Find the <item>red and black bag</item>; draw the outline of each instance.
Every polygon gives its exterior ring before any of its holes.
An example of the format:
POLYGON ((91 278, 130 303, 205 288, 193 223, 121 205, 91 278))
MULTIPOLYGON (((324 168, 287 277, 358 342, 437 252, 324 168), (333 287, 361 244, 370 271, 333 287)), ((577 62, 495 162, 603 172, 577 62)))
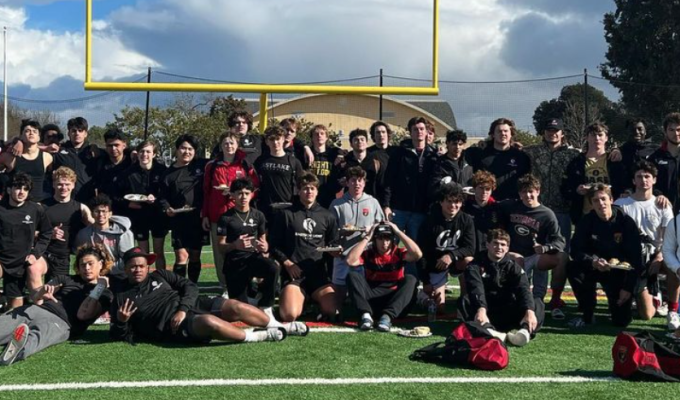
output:
POLYGON ((505 344, 491 335, 489 331, 476 322, 466 322, 455 327, 445 342, 438 342, 415 351, 411 354, 410 359, 427 362, 442 363, 473 367, 485 370, 500 370, 508 367, 509 357, 505 344))
POLYGON ((614 364, 613 371, 616 375, 624 379, 639 380, 669 381, 678 382, 680 377, 680 350, 678 345, 671 340, 663 339, 647 331, 643 331, 638 333, 628 332, 619 333, 612 349, 612 356, 614 364))

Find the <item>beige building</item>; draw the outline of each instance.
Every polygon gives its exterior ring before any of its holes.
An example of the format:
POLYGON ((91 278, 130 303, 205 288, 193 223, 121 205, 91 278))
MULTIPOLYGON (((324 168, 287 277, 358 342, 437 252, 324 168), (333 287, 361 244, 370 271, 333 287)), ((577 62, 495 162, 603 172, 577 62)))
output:
MULTIPOLYGON (((368 129, 379 117, 379 96, 371 95, 352 95, 312 94, 279 101, 275 101, 273 105, 270 104, 269 117, 275 118, 279 120, 290 117, 301 118, 314 123, 320 123, 339 133, 342 141, 342 147, 349 147, 347 142, 350 131, 357 128, 368 129)), ((415 116, 423 116, 434 123, 437 137, 444 137, 447 131, 456 128, 456 123, 453 111, 447 101, 436 99, 398 100, 383 95, 383 120, 395 130, 405 130, 409 119, 415 116)), ((253 109, 255 122, 257 120, 257 101, 246 100, 253 109)))

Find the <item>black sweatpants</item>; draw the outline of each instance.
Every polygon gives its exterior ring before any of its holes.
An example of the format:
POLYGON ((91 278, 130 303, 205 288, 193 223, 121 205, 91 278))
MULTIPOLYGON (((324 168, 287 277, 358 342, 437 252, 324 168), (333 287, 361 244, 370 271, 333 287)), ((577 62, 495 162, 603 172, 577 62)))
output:
POLYGON ((226 258, 223 270, 225 278, 228 294, 230 298, 242 301, 247 302, 247 290, 253 278, 262 278, 263 280, 259 287, 262 297, 258 305, 261 307, 269 307, 274 306, 276 287, 279 280, 280 270, 279 266, 274 260, 255 254, 247 258, 235 261, 226 258))
POLYGON ((361 273, 350 271, 347 276, 348 293, 352 302, 361 314, 366 313, 374 315, 376 311, 387 315, 393 319, 399 316, 406 308, 409 304, 413 296, 417 283, 416 277, 411 275, 407 275, 394 286, 380 286, 372 287, 367 281, 364 275, 361 273))
POLYGON ((636 293, 631 293, 630 299, 620 306, 617 304, 620 292, 624 285, 624 281, 626 277, 626 271, 612 270, 608 272, 601 272, 593 268, 591 264, 587 263, 570 262, 567 268, 567 275, 582 313, 584 321, 588 323, 592 322, 597 301, 596 294, 596 284, 599 282, 606 294, 612 322, 615 326, 624 327, 628 325, 632 320, 632 302, 636 293))
MULTIPOLYGON (((488 306, 487 311, 487 315, 491 323, 496 330, 504 332, 519 328, 526 328, 526 326, 521 326, 520 323, 524 317, 526 310, 522 308, 518 302, 514 298, 504 301, 491 301, 487 299, 488 306)), ((464 321, 473 321, 479 308, 473 307, 467 294, 458 298, 458 316, 464 321)), ((533 332, 532 336, 541 329, 545 318, 545 305, 542 299, 538 298, 534 298, 534 311, 537 321, 537 327, 533 332)))

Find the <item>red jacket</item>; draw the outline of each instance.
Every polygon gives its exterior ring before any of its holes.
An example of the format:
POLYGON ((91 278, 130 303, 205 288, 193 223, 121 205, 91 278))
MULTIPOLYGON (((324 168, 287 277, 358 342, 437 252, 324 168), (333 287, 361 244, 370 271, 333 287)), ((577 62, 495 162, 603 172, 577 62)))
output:
POLYGON ((211 223, 216 223, 221 215, 234 206, 234 202, 229 196, 225 196, 222 190, 215 189, 214 187, 224 185, 230 186, 233 181, 240 178, 248 177, 253 183, 255 187, 259 187, 259 180, 254 168, 245 161, 246 155, 243 151, 237 150, 233 162, 229 163, 222 161, 222 158, 212 160, 205 166, 204 182, 203 186, 204 196, 201 216, 208 217, 211 223))

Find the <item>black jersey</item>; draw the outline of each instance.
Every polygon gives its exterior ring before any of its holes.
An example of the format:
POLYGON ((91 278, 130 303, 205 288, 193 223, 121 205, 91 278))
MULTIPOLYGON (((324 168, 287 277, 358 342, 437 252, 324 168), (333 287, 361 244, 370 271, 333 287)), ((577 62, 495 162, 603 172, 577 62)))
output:
POLYGON ((122 214, 132 218, 139 214, 160 209, 160 201, 159 203, 161 181, 168 167, 164 165, 154 161, 150 170, 143 169, 138 163, 133 165, 123 172, 122 176, 118 179, 119 191, 120 196, 131 194, 153 195, 157 200, 151 204, 144 202, 139 203, 142 209, 129 209, 129 201, 122 199, 122 202, 125 206, 122 214))
POLYGON ((178 209, 186 206, 193 207, 198 210, 202 209, 203 195, 203 177, 207 161, 204 159, 194 159, 187 165, 178 167, 174 165, 168 168, 163 175, 160 184, 159 192, 160 196, 160 203, 163 209, 171 208, 178 209))
POLYGON ((94 163, 94 174, 92 178, 91 184, 96 192, 107 194, 111 199, 113 203, 113 213, 119 215, 124 209, 123 201, 118 180, 122 177, 124 172, 132 165, 131 158, 128 154, 125 154, 122 160, 117 164, 113 164, 108 154, 102 154, 94 163))
POLYGON ((270 239, 273 257, 280 263, 289 260, 298 265, 301 269, 314 268, 317 262, 323 258, 323 253, 318 252, 316 248, 330 245, 338 239, 338 233, 336 219, 331 212, 315 203, 311 208, 307 209, 298 202, 291 207, 283 210, 276 214, 270 230, 270 239))
POLYGON ((46 252, 53 255, 61 257, 68 257, 78 232, 84 225, 82 221, 81 203, 71 199, 67 202, 62 203, 53 198, 50 198, 43 202, 47 217, 50 223, 53 227, 60 227, 64 232, 64 240, 58 240, 53 238, 50 242, 46 252))
POLYGON ((467 214, 473 217, 475 227, 477 251, 486 251, 486 236, 489 230, 501 227, 501 217, 499 203, 494 201, 493 199, 490 199, 486 206, 480 206, 474 199, 470 199, 463 205, 463 211, 467 214))
POLYGON ((303 171, 302 166, 298 159, 288 153, 280 157, 274 156, 263 156, 257 160, 255 167, 260 178, 260 192, 257 199, 260 209, 267 210, 270 204, 278 202, 291 202, 295 193, 295 180, 303 171))
MULTIPOLYGON (((94 163, 95 159, 92 153, 90 144, 86 142, 79 148, 75 148, 70 141, 62 145, 59 151, 53 154, 53 159, 52 170, 55 170, 62 166, 72 169, 76 174, 77 179, 75 187, 71 196, 77 196, 81 188, 88 184, 93 174, 94 163)), ((74 197, 81 201, 85 201, 82 197, 74 197)))
POLYGON ((7 274, 17 277, 25 276, 25 258, 30 255, 40 258, 48 247, 52 234, 52 227, 42 205, 27 200, 21 207, 10 206, 8 198, 4 198, 0 203, 0 263, 7 274), (38 231, 38 238, 34 236, 38 231))
POLYGON ((493 193, 493 197, 497 200, 514 199, 518 199, 517 183, 518 179, 531 171, 531 162, 527 154, 520 150, 512 147, 507 150, 498 150, 494 148, 493 143, 487 143, 485 148, 474 147, 468 148, 465 152, 465 156, 475 172, 482 170, 492 173, 496 178, 497 186, 493 193))
POLYGON ((12 171, 12 175, 18 172, 27 173, 31 178, 33 185, 30 194, 30 199, 36 202, 40 202, 49 196, 44 190, 45 175, 46 175, 43 155, 43 151, 38 151, 38 156, 33 160, 24 159, 23 155, 15 158, 15 165, 12 171))
MULTIPOLYGON (((232 243, 239 239, 242 235, 252 236, 255 240, 266 233, 266 220, 264 214, 256 209, 251 209, 247 212, 241 212, 232 207, 228 211, 221 215, 217 223, 217 236, 226 236, 226 243, 232 243)), ((254 251, 240 250, 233 250, 226 254, 226 259, 230 261, 242 260, 254 254, 254 251)))
MULTIPOLYGON (((71 326, 70 334, 70 338, 75 338, 81 335, 86 331, 88 327, 94 323, 98 316, 85 321, 81 320, 77 317, 78 311, 84 301, 95 287, 97 283, 90 283, 86 282, 78 275, 73 276, 61 275, 51 279, 50 284, 54 286, 60 286, 58 290, 54 296, 58 302, 50 301, 46 301, 39 306, 58 316, 71 326)), ((102 312, 109 310, 113 297, 113 295, 109 289, 105 289, 98 300, 102 308, 102 312)))
POLYGON ((257 159, 261 156, 265 147, 262 135, 254 134, 246 134, 239 139, 239 149, 243 151, 246 155, 245 159, 247 160, 250 165, 253 165, 257 159))
POLYGON ((161 341, 171 335, 170 321, 177 311, 183 311, 196 310, 198 297, 198 287, 189 280, 171 272, 163 270, 156 270, 148 275, 144 281, 138 284, 133 284, 126 281, 117 290, 110 312, 112 319, 110 334, 113 339, 130 341, 134 335, 148 340, 161 341), (126 323, 118 321, 117 316, 118 308, 125 303, 126 299, 133 301, 137 310, 126 323))

